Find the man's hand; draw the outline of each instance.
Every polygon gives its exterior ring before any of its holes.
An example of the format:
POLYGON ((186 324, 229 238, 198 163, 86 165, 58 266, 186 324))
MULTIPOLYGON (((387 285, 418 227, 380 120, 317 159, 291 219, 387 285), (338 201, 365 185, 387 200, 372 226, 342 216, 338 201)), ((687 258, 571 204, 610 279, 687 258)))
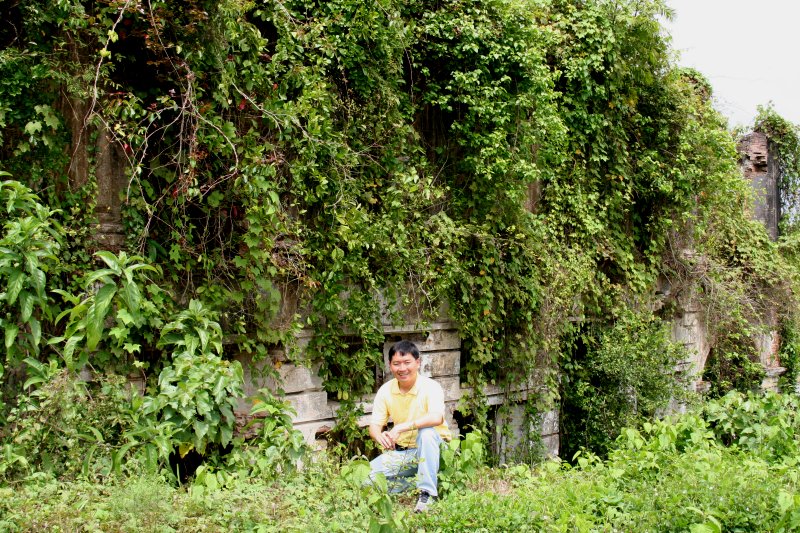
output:
POLYGON ((394 425, 392 429, 386 433, 388 437, 392 443, 392 449, 394 449, 397 442, 398 442, 401 433, 399 425, 394 425))
POLYGON ((378 434, 375 439, 383 448, 388 450, 394 449, 397 441, 397 435, 393 436, 391 431, 383 431, 378 434))
POLYGON ((392 440, 390 436, 388 431, 383 431, 383 425, 370 424, 369 429, 369 433, 371 438, 385 450, 394 449, 396 440, 392 440))

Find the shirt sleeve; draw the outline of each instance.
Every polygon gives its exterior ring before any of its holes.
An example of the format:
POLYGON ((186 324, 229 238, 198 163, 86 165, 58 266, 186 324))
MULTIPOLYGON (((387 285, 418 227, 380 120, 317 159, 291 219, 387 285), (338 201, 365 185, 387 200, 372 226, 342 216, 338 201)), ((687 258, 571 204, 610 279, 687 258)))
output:
POLYGON ((438 414, 444 416, 445 412, 445 406, 443 390, 438 382, 431 380, 430 383, 428 401, 428 414, 438 414))
POLYGON ((370 424, 384 426, 388 421, 389 416, 386 398, 386 391, 384 387, 381 387, 375 397, 374 401, 370 424))

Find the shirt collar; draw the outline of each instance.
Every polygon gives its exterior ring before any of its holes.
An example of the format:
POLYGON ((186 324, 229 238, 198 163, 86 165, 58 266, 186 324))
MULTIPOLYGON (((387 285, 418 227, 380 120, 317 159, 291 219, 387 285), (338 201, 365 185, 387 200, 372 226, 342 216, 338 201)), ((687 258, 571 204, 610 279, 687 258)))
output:
MULTIPOLYGON (((420 385, 420 381, 424 378, 418 374, 415 383, 412 387, 406 394, 411 394, 416 396, 420 385)), ((391 392, 394 394, 405 394, 400 390, 399 383, 396 378, 393 378, 391 382, 391 392)))

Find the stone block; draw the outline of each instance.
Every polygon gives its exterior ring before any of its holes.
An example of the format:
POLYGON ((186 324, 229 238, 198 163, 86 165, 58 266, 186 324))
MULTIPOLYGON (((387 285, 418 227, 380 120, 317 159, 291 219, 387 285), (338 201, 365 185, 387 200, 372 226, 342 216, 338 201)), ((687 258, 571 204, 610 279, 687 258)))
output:
POLYGON ((314 421, 329 419, 333 418, 333 413, 328 405, 327 397, 327 393, 323 391, 317 392, 308 392, 297 394, 287 395, 285 398, 290 404, 296 413, 293 417, 294 423, 314 421))
POLYGON ((414 304, 404 305, 400 302, 389 303, 383 294, 379 293, 377 298, 380 311, 381 323, 387 331, 413 330, 418 328, 411 325, 420 324, 427 321, 441 322, 449 320, 449 304, 446 299, 442 300, 437 308, 433 309, 423 305, 419 305, 420 296, 409 290, 406 295, 414 304), (397 326, 399 321, 401 325, 397 326))
POLYGON ((543 437, 542 441, 546 456, 549 457, 558 457, 560 449, 560 438, 558 434, 548 435, 550 436, 543 437))
POLYGON ((774 366, 765 368, 765 376, 761 384, 761 390, 775 392, 779 392, 779 377, 786 372, 786 368, 782 367, 774 366))
POLYGON ((458 407, 458 401, 452 401, 450 402, 446 402, 445 407, 445 419, 447 423, 453 437, 454 439, 460 435, 460 429, 454 417, 454 413, 458 407))
POLYGON ((322 379, 318 373, 319 365, 309 368, 304 367, 291 364, 284 364, 278 370, 282 388, 287 394, 290 393, 311 390, 322 390, 322 379))
POLYGON ((301 432, 308 443, 313 444, 318 440, 317 435, 325 432, 333 428, 335 424, 335 420, 331 419, 327 419, 325 420, 321 420, 310 422, 294 424, 294 428, 301 432))
MULTIPOLYGON (((328 404, 327 397, 327 393, 323 391, 317 391, 286 395, 284 398, 296 413, 292 418, 294 425, 307 422, 334 418, 334 413, 328 404)), ((252 403, 246 398, 240 398, 234 413, 239 417, 247 418, 252 408, 252 403)))
POLYGON ((691 329, 680 323, 674 322, 672 329, 672 339, 674 342, 686 345, 691 345, 695 343, 696 337, 694 330, 691 329))
POLYGON ((436 378, 443 376, 458 376, 460 369, 460 351, 446 351, 444 352, 428 352, 421 355, 421 364, 420 373, 426 376, 436 378))
MULTIPOLYGON (((527 383, 518 384, 514 386, 508 391, 512 397, 512 401, 522 401, 527 399, 530 394, 547 393, 547 387, 542 383, 536 383, 532 381, 527 383)), ((486 385, 483 390, 488 405, 495 406, 503 404, 507 401, 505 389, 496 385, 486 385)), ((462 395, 471 392, 471 388, 462 388, 462 395)))
MULTIPOLYGON (((513 433, 518 434, 528 433, 528 431, 523 431, 526 425, 525 405, 517 404, 503 409, 498 409, 495 419, 495 423, 498 429, 507 424, 509 425, 513 433)), ((556 408, 542 414, 538 424, 538 432, 544 436, 555 434, 559 433, 559 412, 556 408)), ((536 422, 532 420, 528 422, 533 430, 532 424, 536 422)))
POLYGON ((459 350, 461 345, 460 338, 457 330, 453 328, 452 324, 440 324, 436 325, 447 329, 434 329, 432 324, 430 332, 415 331, 411 331, 388 334, 384 346, 384 355, 388 362, 388 349, 396 342, 401 339, 408 340, 415 343, 419 349, 421 353, 430 352, 435 352, 451 350, 459 350))
POLYGON ((548 456, 553 455, 554 436, 557 446, 558 432, 558 410, 552 410, 543 414, 542 419, 538 421, 528 419, 525 412, 525 406, 521 404, 516 404, 495 411, 495 451, 498 455, 501 462, 525 460, 533 454, 535 456, 542 453, 548 456), (537 433, 541 436, 543 448, 539 449, 539 444, 536 438, 537 433))
POLYGON ((754 340, 760 363, 766 367, 778 366, 778 353, 780 346, 780 336, 778 332, 774 331, 757 334, 754 336, 754 340))
POLYGON ((698 324, 698 314, 695 312, 684 312, 682 317, 680 323, 687 328, 692 329, 696 328, 698 324))
POLYGON ((239 398, 237 401, 237 405, 234 410, 234 413, 238 420, 240 418, 244 420, 248 419, 250 412, 252 408, 252 403, 246 398, 239 398))
POLYGON ((243 365, 245 388, 245 393, 248 397, 254 394, 261 388, 268 388, 274 391, 280 388, 287 394, 309 391, 317 391, 322 389, 322 378, 317 374, 318 365, 312 368, 308 368, 290 363, 284 363, 280 361, 264 360, 253 364, 248 355, 243 355, 236 357, 243 365), (272 372, 277 372, 278 376, 277 380, 273 377, 272 372), (266 366, 274 364, 274 370, 266 366))
POLYGON ((431 332, 419 348, 421 352, 431 352, 449 350, 459 350, 461 346, 460 337, 457 330, 436 330, 431 332))
POLYGON ((460 380, 458 376, 452 376, 448 377, 435 378, 442 388, 444 393, 445 402, 456 401, 460 399, 462 395, 460 384, 460 380))
POLYGON ((550 435, 559 433, 559 410, 552 410, 543 414, 540 428, 542 435, 550 435))

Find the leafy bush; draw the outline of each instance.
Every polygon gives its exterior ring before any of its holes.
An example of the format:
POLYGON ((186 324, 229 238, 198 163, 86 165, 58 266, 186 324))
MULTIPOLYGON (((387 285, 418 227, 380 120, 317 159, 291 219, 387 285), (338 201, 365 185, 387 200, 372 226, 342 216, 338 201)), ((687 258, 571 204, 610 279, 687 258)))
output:
POLYGON ((221 358, 222 344, 221 328, 215 319, 216 314, 204 307, 199 300, 191 300, 188 308, 178 313, 174 320, 164 326, 159 345, 172 348, 172 363, 165 366, 158 375, 158 395, 144 399, 143 408, 145 412, 176 428, 173 436, 182 457, 193 449, 203 456, 208 445, 228 446, 232 439, 236 420, 234 411, 243 395, 243 371, 239 361, 226 361, 221 358))
POLYGON ((225 458, 226 468, 244 471, 247 477, 254 477, 264 480, 290 474, 296 471, 299 462, 310 451, 302 433, 294 428, 292 420, 293 409, 288 403, 277 398, 267 389, 261 389, 255 397, 249 399, 253 401, 253 407, 250 412, 251 420, 242 429, 242 436, 237 438, 235 449, 225 458))
POLYGON ((80 295, 73 295, 63 290, 55 290, 72 306, 60 314, 56 321, 68 316, 64 334, 50 340, 50 344, 59 345, 63 342, 63 349, 59 352, 68 368, 76 370, 90 363, 98 368, 122 371, 133 368, 132 360, 135 353, 142 353, 142 344, 154 343, 154 333, 163 324, 161 315, 166 312, 163 291, 146 277, 146 272, 159 272, 141 256, 129 256, 123 251, 116 255, 106 251, 100 251, 95 254, 107 267, 90 271, 83 280, 84 292, 80 295))
POLYGON ((20 397, 16 406, 10 411, 7 424, 1 433, 5 456, 0 459, 0 475, 7 479, 41 475, 73 478, 79 475, 91 476, 110 474, 114 452, 124 443, 124 436, 132 427, 131 411, 133 406, 131 399, 132 392, 126 385, 125 378, 105 374, 92 383, 85 382, 72 372, 57 365, 53 359, 46 365, 32 359, 27 359, 30 377, 26 383, 26 388, 36 385, 31 392, 20 397))
MULTIPOLYGON (((772 397, 732 395, 709 405, 703 413, 717 413, 708 421, 695 412, 622 430, 606 461, 588 452, 580 453, 574 466, 554 459, 532 468, 526 465, 491 469, 463 463, 473 475, 450 487, 425 515, 412 515, 413 495, 392 496, 363 484, 369 473, 369 464, 363 459, 343 463, 322 453, 310 457, 299 471, 285 471, 278 481, 204 466, 187 491, 157 477, 110 478, 101 486, 79 480, 67 483, 42 480, 0 490, 0 528, 10 531, 89 528, 194 531, 234 530, 275 532, 370 531, 532 531, 551 532, 596 531, 638 531, 647 532, 796 531, 800 526, 800 487, 796 470, 800 459, 788 446, 752 445, 745 441, 732 443, 728 436, 734 433, 748 435, 767 412, 794 423, 794 404, 772 397)), ((449 450, 470 442, 466 449, 476 451, 481 439, 476 435, 449 450)), ((456 463, 452 462, 442 470, 444 476, 456 463)))
MULTIPOLYGON (((48 272, 58 264, 58 253, 63 237, 52 218, 54 211, 41 203, 38 197, 29 188, 13 180, 0 181, 0 220, 2 227, 0 242, 0 329, 3 333, 4 358, 0 359, 0 380, 6 367, 17 369, 25 357, 35 357, 39 355, 43 329, 52 318, 54 306, 48 293, 48 272)), ((0 177, 9 175, 0 171, 0 177)), ((12 393, 4 391, 4 396, 12 393)))
POLYGON ((483 434, 477 430, 473 430, 461 438, 455 438, 443 445, 438 481, 440 489, 443 494, 464 488, 469 482, 473 480, 484 465, 487 459, 483 434))
POLYGON ((745 394, 732 391, 717 401, 708 403, 704 408, 704 416, 713 430, 716 438, 726 445, 734 445, 769 461, 780 461, 787 458, 800 456, 800 399, 795 395, 782 395, 770 392, 758 394, 752 392, 745 394))
POLYGON ((567 458, 583 447, 602 455, 609 449, 623 427, 635 425, 652 417, 669 406, 670 402, 685 397, 686 393, 681 385, 682 377, 677 371, 678 364, 687 358, 684 347, 670 340, 669 324, 646 314, 625 311, 611 326, 589 326, 575 341, 573 354, 564 361, 562 413, 562 452, 567 458))

